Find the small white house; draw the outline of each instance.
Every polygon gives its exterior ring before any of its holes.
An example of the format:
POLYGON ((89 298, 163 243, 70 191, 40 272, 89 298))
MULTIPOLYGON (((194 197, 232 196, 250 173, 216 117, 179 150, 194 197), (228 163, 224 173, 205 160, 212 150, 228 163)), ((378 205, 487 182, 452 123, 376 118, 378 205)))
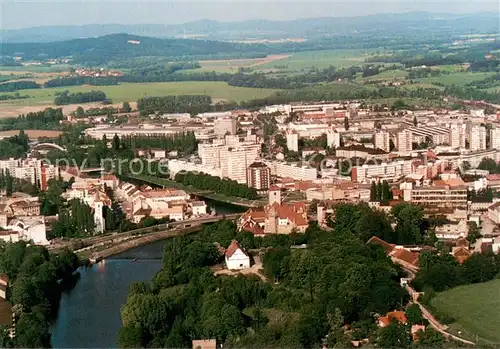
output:
POLYGON ((226 267, 231 270, 236 270, 248 268, 250 267, 250 258, 248 254, 241 248, 236 240, 233 240, 225 252, 225 259, 226 267))
POLYGON ((207 213, 207 207, 204 201, 195 201, 193 202, 192 203, 192 212, 193 216, 197 216, 206 215, 207 213))

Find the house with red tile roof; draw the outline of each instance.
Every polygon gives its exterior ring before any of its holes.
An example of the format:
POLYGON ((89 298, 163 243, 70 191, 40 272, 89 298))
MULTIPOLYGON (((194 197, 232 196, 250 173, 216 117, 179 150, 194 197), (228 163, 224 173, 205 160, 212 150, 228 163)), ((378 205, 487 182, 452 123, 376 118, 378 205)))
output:
POLYGON ((411 250, 402 246, 391 244, 375 236, 374 236, 368 240, 367 244, 377 245, 382 247, 386 253, 391 258, 393 262, 413 271, 417 271, 418 269, 419 253, 411 250))
POLYGON ((396 310, 392 312, 388 312, 385 316, 378 317, 378 326, 381 327, 386 327, 390 325, 391 323, 395 321, 402 324, 407 324, 407 319, 404 311, 396 311, 396 310))
POLYGON ((248 268, 250 267, 250 257, 239 244, 236 240, 233 240, 225 251, 225 259, 226 267, 231 270, 236 270, 248 268))

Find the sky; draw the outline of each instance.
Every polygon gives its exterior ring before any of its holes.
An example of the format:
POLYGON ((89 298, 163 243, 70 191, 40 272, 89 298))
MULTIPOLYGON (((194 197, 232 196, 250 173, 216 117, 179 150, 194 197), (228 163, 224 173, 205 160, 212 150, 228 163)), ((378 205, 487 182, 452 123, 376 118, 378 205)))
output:
POLYGON ((483 0, 455 1, 451 0, 386 0, 382 1, 350 0, 311 1, 275 0, 271 1, 247 0, 220 1, 216 0, 181 1, 177 0, 136 1, 118 0, 59 0, 51 1, 29 0, 0 0, 0 29, 10 29, 54 25, 117 24, 178 24, 201 19, 209 19, 227 22, 255 19, 286 20, 301 18, 362 16, 380 13, 395 13, 417 11, 444 13, 499 12, 499 1, 483 0))

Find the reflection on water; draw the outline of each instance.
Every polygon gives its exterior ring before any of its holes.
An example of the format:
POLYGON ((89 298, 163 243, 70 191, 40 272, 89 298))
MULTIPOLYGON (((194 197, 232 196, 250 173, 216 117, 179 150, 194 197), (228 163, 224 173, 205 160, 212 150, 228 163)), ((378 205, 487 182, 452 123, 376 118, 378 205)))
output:
MULTIPOLYGON (((57 318, 52 330, 52 346, 56 348, 116 348, 118 333, 121 326, 120 309, 125 302, 130 284, 135 281, 150 281, 157 271, 161 270, 161 260, 163 252, 164 241, 160 241, 136 248, 119 254, 90 267, 79 269, 80 277, 74 288, 63 293, 57 318)), ((214 207, 219 214, 235 213, 245 211, 244 208, 223 204, 206 199, 208 205, 214 207)))
POLYGON ((164 242, 160 241, 149 245, 139 247, 103 261, 91 267, 79 269, 81 276, 75 287, 62 295, 58 316, 52 332, 52 345, 56 348, 116 348, 118 331, 121 326, 120 308, 125 302, 130 284, 135 281, 150 281, 154 275, 161 267, 161 258, 164 242))

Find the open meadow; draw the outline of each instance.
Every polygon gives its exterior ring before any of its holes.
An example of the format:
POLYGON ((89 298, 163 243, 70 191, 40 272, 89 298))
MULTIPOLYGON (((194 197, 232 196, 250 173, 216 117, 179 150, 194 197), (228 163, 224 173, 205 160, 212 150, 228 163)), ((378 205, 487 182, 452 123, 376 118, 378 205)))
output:
POLYGON ((435 83, 447 85, 452 85, 463 86, 469 83, 482 80, 496 74, 492 72, 485 73, 481 72, 474 73, 472 72, 457 72, 446 75, 443 75, 435 77, 431 77, 422 79, 414 79, 417 81, 422 83, 435 84, 435 83))
POLYGON ((31 97, 26 99, 9 100, 0 102, 0 116, 15 116, 18 114, 26 112, 27 108, 39 107, 37 110, 43 107, 53 106, 53 102, 57 92, 61 92, 67 90, 71 93, 82 92, 88 92, 94 90, 98 90, 102 91, 115 103, 120 103, 125 101, 134 102, 143 97, 150 96, 183 95, 208 95, 212 97, 214 101, 229 100, 240 101, 266 97, 278 90, 270 89, 262 89, 230 86, 224 82, 190 82, 140 83, 124 83, 119 85, 107 86, 73 86, 57 88, 28 89, 19 91, 23 95, 28 95, 31 97))
POLYGON ((448 315, 455 319, 455 322, 450 325, 450 329, 456 333, 459 331, 466 337, 475 340, 476 336, 480 339, 496 344, 500 343, 500 302, 500 279, 496 279, 488 282, 457 287, 447 291, 439 293, 436 297, 431 300, 431 305, 438 310, 439 313, 448 315))
MULTIPOLYGON (((57 138, 58 136, 62 134, 62 131, 50 130, 24 130, 24 133, 31 139, 37 139, 41 137, 53 138, 57 138)), ((8 131, 0 131, 0 138, 9 137, 11 137, 19 134, 20 130, 10 130, 8 131)))

